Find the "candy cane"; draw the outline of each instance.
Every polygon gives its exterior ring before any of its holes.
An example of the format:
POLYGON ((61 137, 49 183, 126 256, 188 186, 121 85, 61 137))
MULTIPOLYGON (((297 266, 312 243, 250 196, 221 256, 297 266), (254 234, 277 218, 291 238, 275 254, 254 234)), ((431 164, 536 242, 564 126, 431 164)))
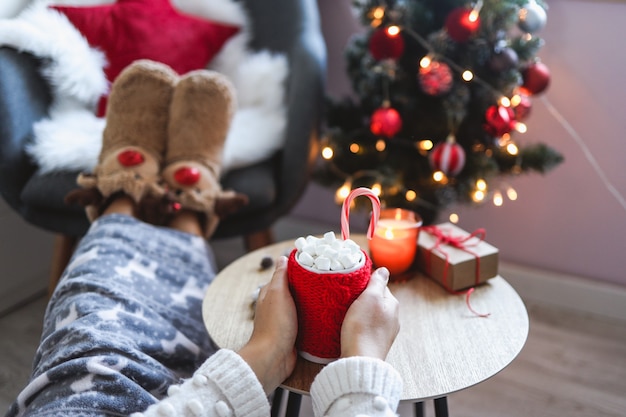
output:
POLYGON ((349 212, 351 203, 353 199, 359 196, 366 196, 371 200, 373 208, 371 217, 367 233, 367 238, 372 239, 380 214, 380 200, 370 188, 361 187, 351 191, 344 201, 342 206, 341 221, 341 225, 342 239, 344 240, 348 239, 350 234, 349 229, 349 212))

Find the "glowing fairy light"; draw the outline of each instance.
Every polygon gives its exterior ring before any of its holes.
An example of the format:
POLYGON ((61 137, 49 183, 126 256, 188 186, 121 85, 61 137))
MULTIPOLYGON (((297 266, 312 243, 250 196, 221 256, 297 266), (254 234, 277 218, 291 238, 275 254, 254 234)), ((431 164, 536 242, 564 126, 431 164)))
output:
POLYGON ((343 203, 343 201, 347 198, 351 191, 351 186, 349 183, 345 183, 340 187, 338 188, 335 194, 335 199, 337 203, 343 203))
POLYGON ((386 144, 385 140, 381 139, 378 139, 375 145, 376 150, 380 152, 384 151, 386 148, 386 144))
POLYGON ((380 7, 376 7, 371 13, 371 16, 375 19, 381 19, 383 18, 385 13, 385 9, 384 8, 379 6, 380 7))
POLYGON ((441 182, 444 180, 445 176, 445 174, 441 171, 435 171, 433 174, 433 179, 437 182, 441 182))
POLYGON ((485 180, 483 179, 478 179, 476 182, 476 189, 481 191, 485 191, 487 188, 487 184, 485 180))
POLYGON ((414 201, 417 197, 417 193, 413 190, 408 190, 405 194, 405 196, 406 200, 410 202, 414 201))
POLYGON ((502 206, 504 202, 502 193, 500 191, 496 191, 493 196, 493 204, 498 207, 502 206))
POLYGON ((471 81, 474 77, 474 76, 473 72, 469 70, 465 70, 462 74, 462 79, 467 82, 471 81))
POLYGON ((327 146, 322 149, 322 157, 327 160, 329 160, 333 158, 334 152, 332 148, 328 146, 327 146))
POLYGON ((513 143, 508 143, 506 146, 506 151, 511 155, 517 155, 519 151, 518 147, 513 143))
POLYGON ((355 154, 359 152, 360 150, 360 145, 356 143, 352 143, 349 148, 351 152, 355 154))
POLYGON ((480 190, 475 190, 472 195, 472 197, 473 201, 478 202, 482 202, 485 198, 486 195, 484 191, 480 190))
POLYGON ((506 191, 507 197, 512 201, 518 200, 517 199, 518 195, 516 191, 513 187, 508 187, 506 191))
POLYGON ((457 224, 459 220, 459 215, 456 213, 451 213, 449 216, 449 221, 454 224, 457 224))
POLYGON ((392 25, 387 28, 387 33, 391 36, 395 36, 399 35, 400 31, 400 27, 396 25, 392 25))
POLYGON ((421 140, 418 145, 420 150, 427 151, 432 149, 433 147, 433 142, 430 140, 421 140))

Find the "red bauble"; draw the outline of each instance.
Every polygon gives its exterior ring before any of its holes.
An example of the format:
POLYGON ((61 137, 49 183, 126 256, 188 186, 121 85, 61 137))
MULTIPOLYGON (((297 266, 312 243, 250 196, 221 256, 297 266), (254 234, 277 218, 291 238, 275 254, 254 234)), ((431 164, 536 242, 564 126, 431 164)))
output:
POLYGON ((434 96, 442 95, 450 91, 453 81, 452 72, 447 64, 443 62, 432 61, 427 67, 420 67, 418 78, 422 90, 427 94, 434 96))
POLYGON ((523 83, 521 87, 530 95, 536 95, 546 90, 550 82, 550 73, 548 67, 541 62, 535 62, 522 71, 523 83))
POLYGON ((369 51, 375 60, 393 59, 397 59, 402 56, 404 49, 404 39, 400 33, 389 34, 388 28, 379 28, 371 35, 368 46, 369 51))
POLYGON ((486 132, 495 137, 500 137, 507 133, 511 132, 514 128, 516 122, 514 113, 511 108, 497 105, 493 105, 486 110, 485 117, 485 121, 484 128, 486 132))
POLYGON ((380 107, 372 114, 370 122, 370 129, 373 134, 379 136, 383 136, 389 138, 393 137, 397 133, 399 132, 402 126, 402 120, 399 113, 394 109, 390 107, 380 107))
POLYGON ((520 95, 520 100, 518 104, 513 107, 514 112, 516 120, 521 121, 526 119, 530 115, 532 105, 531 100, 528 96, 520 95))
POLYGON ((480 20, 477 15, 473 20, 471 16, 473 11, 474 10, 463 7, 458 7, 460 8, 453 9, 447 17, 445 23, 445 28, 451 38, 458 42, 466 42, 477 32, 480 26, 480 20))
POLYGON ((450 176, 454 176, 461 172, 465 164, 465 150, 453 139, 448 138, 445 142, 438 143, 429 155, 429 161, 433 170, 440 171, 450 176))

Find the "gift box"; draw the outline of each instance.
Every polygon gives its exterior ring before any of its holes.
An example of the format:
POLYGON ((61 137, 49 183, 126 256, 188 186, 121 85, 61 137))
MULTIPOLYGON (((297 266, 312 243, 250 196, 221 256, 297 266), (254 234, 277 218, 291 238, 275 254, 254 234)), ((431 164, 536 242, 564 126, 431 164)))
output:
POLYGON ((449 291, 456 291, 470 288, 498 275, 498 249, 484 241, 485 233, 483 228, 470 233, 450 223, 443 223, 435 226, 426 226, 421 229, 418 240, 418 266, 425 274, 439 283, 449 291))

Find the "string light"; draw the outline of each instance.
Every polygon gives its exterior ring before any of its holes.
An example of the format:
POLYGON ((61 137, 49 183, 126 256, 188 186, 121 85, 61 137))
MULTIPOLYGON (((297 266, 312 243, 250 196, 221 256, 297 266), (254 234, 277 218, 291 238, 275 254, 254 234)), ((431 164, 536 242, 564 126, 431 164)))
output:
POLYGON ((483 1, 479 0, 473 8, 468 17, 469 22, 475 22, 478 20, 480 11, 481 10, 483 5, 483 1))
POLYGON ((473 72, 469 70, 465 70, 462 74, 462 79, 467 82, 473 80, 474 76, 473 72))
POLYGON ((381 19, 383 18, 385 13, 385 9, 383 7, 379 6, 380 7, 376 7, 372 12, 371 16, 376 19, 381 19))
POLYGON ((504 107, 510 107, 511 105, 511 100, 505 96, 502 96, 499 101, 499 104, 504 107))
POLYGON ((430 140, 423 140, 419 142, 418 146, 420 150, 427 151, 431 150, 433 147, 434 146, 432 141, 430 140))
POLYGON ((482 202, 484 199, 486 195, 484 191, 480 190, 475 190, 472 195, 472 199, 476 202, 482 202))
POLYGON ((335 201, 339 204, 343 203, 343 201, 347 198, 350 193, 351 189, 351 184, 347 182, 342 185, 342 186, 338 188, 335 194, 335 201))
POLYGON ((371 188, 372 192, 377 196, 379 197, 380 196, 382 192, 382 188, 380 183, 374 183, 371 188))
POLYGON ((514 129, 520 133, 526 133, 527 131, 527 125, 521 122, 517 122, 514 129))
POLYGON ((501 140, 501 146, 505 146, 508 142, 509 143, 511 139, 511 135, 508 133, 506 133, 502 135, 501 140))
POLYGON ((327 146, 322 149, 322 153, 321 154, 324 159, 329 160, 333 158, 334 152, 332 148, 328 146, 327 146))
POLYGON ((484 179, 480 179, 476 181, 476 189, 480 191, 485 191, 487 188, 487 184, 485 180, 484 179))
POLYGON ((396 25, 392 25, 388 27, 387 30, 388 35, 393 36, 398 36, 400 33, 400 27, 396 25))
POLYGON ((381 139, 378 139, 375 145, 376 150, 380 152, 384 151, 386 148, 386 144, 385 140, 381 139))
POLYGON ((503 204, 503 196, 501 192, 500 191, 496 191, 493 196, 493 204, 498 207, 502 206, 503 204))
POLYGON ((377 27, 381 25, 385 14, 385 8, 381 6, 379 6, 375 8, 369 13, 369 17, 371 18, 371 26, 373 27, 377 27))
POLYGON ((437 182, 443 182, 446 176, 445 175, 442 171, 437 171, 433 172, 433 179, 437 182))
POLYGON ((456 213, 451 213, 449 216, 449 221, 454 224, 457 224, 459 220, 459 215, 456 213))
POLYGON ((419 64, 421 68, 427 68, 431 65, 432 59, 430 54, 428 54, 421 59, 419 64))
POLYGON ((517 199, 518 195, 516 191, 513 187, 509 186, 506 191, 507 197, 512 201, 518 200, 517 199))
POLYGON ((414 201, 417 197, 417 193, 413 190, 408 190, 407 192, 406 190, 405 196, 406 200, 410 202, 414 201))
POLYGON ((506 146, 506 151, 511 155, 517 155, 519 151, 518 147, 513 143, 508 143, 506 146))
POLYGON ((515 94, 511 97, 510 102, 513 107, 519 106, 518 105, 521 103, 522 99, 521 95, 517 94, 515 94))
POLYGON ((349 148, 352 153, 357 154, 360 150, 360 145, 356 143, 352 143, 349 148))

